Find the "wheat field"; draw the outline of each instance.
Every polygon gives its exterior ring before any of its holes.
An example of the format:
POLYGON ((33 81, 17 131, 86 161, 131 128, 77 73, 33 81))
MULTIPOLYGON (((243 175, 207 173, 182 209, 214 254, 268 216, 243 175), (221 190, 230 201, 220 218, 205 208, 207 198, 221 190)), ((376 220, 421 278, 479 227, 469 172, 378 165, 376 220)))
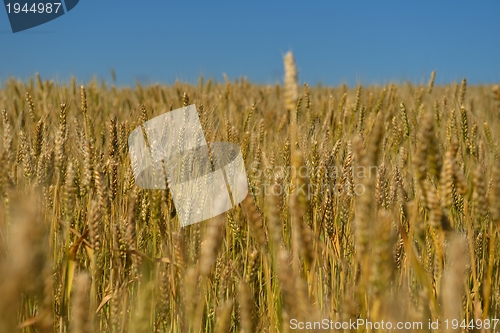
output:
POLYGON ((275 332, 304 331, 380 332, 395 331, 396 323, 422 323, 422 327, 406 326, 406 331, 442 332, 457 331, 493 332, 500 313, 500 260, 498 230, 500 223, 500 88, 496 86, 468 86, 466 81, 434 87, 435 71, 424 86, 406 83, 381 86, 331 87, 299 85, 293 56, 289 53, 284 57, 285 73, 284 85, 256 85, 243 78, 219 83, 200 78, 198 86, 184 83, 116 88, 96 79, 80 87, 75 80, 61 85, 37 75, 26 82, 9 78, 0 90, 1 131, 0 212, 0 332, 275 332), (169 190, 144 190, 135 185, 128 149, 128 134, 153 116, 195 103, 208 142, 227 141, 241 146, 249 183, 249 195, 231 210, 207 221, 181 228, 169 190), (361 319, 378 325, 340 326, 361 319))

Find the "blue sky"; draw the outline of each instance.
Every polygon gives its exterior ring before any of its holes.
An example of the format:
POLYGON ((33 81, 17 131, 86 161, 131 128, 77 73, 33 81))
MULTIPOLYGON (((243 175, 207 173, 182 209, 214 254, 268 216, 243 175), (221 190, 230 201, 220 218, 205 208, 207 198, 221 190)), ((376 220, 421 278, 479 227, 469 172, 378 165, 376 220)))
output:
POLYGON ((395 1, 389 0, 367 1, 216 1, 82 0, 73 10, 61 17, 38 27, 14 34, 10 30, 6 11, 0 7, 0 82, 11 75, 25 80, 38 71, 43 78, 66 82, 74 74, 81 83, 90 80, 94 75, 111 82, 111 69, 116 70, 118 85, 133 85, 137 80, 144 84, 160 82, 169 84, 177 80, 196 82, 200 75, 222 81, 224 72, 232 79, 244 76, 257 83, 274 83, 283 80, 282 56, 290 49, 294 52, 299 71, 299 79, 312 85, 319 83, 327 85, 383 84, 410 80, 415 83, 427 82, 430 72, 437 70, 437 83, 447 83, 467 77, 469 84, 500 83, 500 1, 395 1))

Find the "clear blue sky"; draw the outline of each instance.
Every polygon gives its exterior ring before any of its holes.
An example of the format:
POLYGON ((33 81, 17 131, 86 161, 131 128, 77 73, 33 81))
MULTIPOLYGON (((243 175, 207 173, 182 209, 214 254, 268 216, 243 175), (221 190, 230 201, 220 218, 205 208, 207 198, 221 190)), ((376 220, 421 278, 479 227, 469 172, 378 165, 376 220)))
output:
POLYGON ((5 9, 0 7, 0 82, 9 76, 25 79, 37 72, 44 78, 64 81, 74 74, 81 83, 90 80, 94 75, 111 82, 110 69, 116 70, 118 85, 131 85, 137 80, 143 83, 172 83, 177 79, 194 82, 202 75, 222 81, 224 72, 232 79, 244 76, 257 83, 274 83, 283 79, 282 57, 289 49, 294 52, 299 71, 299 79, 312 85, 320 82, 326 85, 399 82, 409 80, 415 83, 427 82, 431 70, 437 70, 437 83, 459 81, 465 76, 471 84, 500 82, 500 0, 473 1, 394 1, 390 0, 340 1, 224 1, 80 0, 79 4, 71 11, 58 19, 26 31, 12 34, 5 9))

